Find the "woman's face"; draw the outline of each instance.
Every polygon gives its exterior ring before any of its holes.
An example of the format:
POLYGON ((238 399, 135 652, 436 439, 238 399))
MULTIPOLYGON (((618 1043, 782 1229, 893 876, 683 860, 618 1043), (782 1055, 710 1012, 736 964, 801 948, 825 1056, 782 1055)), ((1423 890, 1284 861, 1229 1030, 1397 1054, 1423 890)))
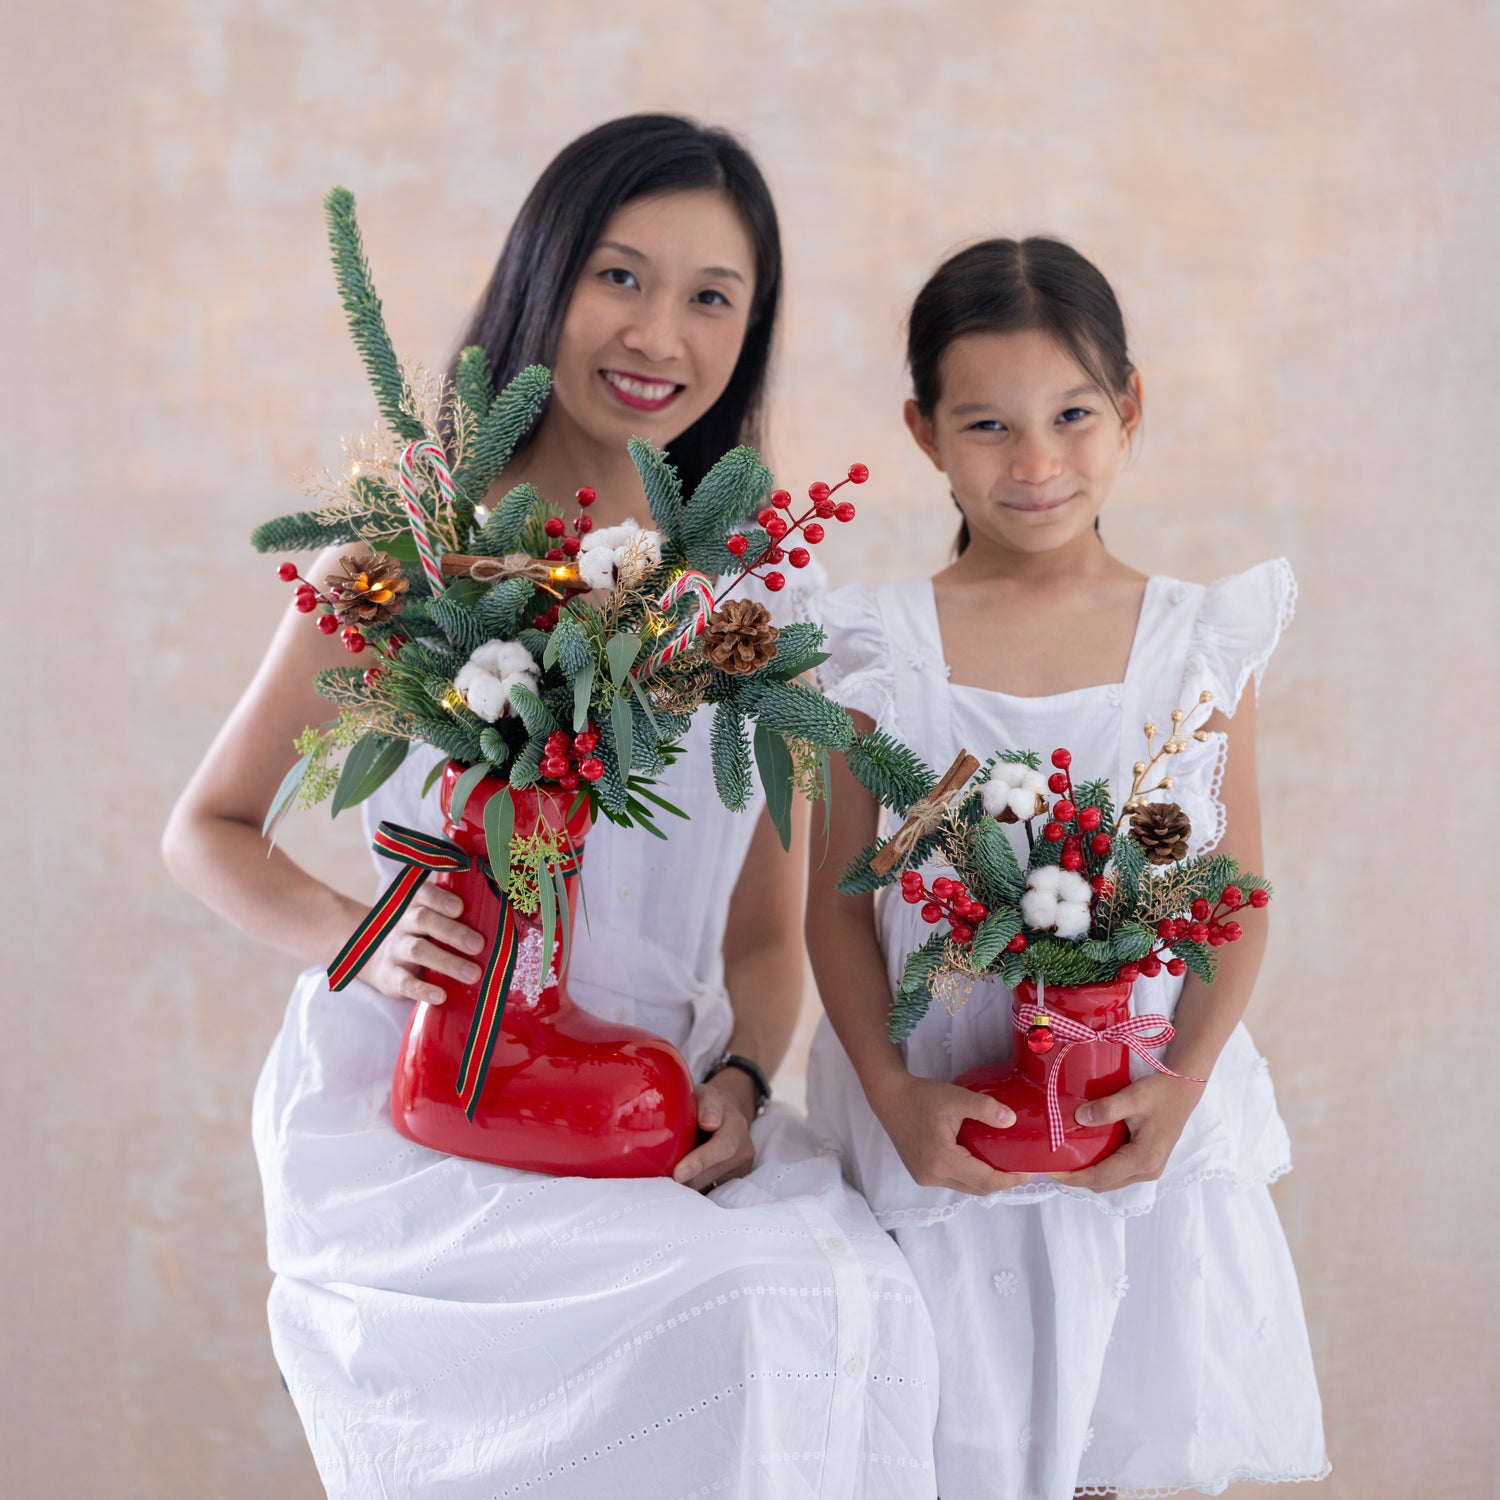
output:
POLYGON ((1067 545, 1090 533, 1123 465, 1140 415, 1140 381, 1132 374, 1129 392, 1115 398, 1120 410, 1065 348, 1040 329, 1001 334, 977 333, 956 338, 942 356, 940 398, 929 419, 909 400, 905 418, 919 445, 948 479, 975 542, 988 542, 1012 551, 1039 553, 1067 545))
POLYGON ((754 290, 754 248, 737 210, 720 192, 692 190, 633 200, 612 216, 584 268, 567 310, 554 363, 554 400, 587 437, 612 448, 637 435, 664 447, 707 412, 725 390, 741 352, 754 290))

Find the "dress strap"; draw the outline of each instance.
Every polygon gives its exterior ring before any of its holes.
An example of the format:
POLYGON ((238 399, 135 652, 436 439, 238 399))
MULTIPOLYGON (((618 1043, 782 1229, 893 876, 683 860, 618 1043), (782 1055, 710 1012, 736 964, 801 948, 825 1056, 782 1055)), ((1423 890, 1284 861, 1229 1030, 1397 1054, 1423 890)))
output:
POLYGON ((890 646, 896 697, 905 741, 940 775, 958 752, 951 694, 931 579, 920 577, 880 587, 876 592, 890 646))

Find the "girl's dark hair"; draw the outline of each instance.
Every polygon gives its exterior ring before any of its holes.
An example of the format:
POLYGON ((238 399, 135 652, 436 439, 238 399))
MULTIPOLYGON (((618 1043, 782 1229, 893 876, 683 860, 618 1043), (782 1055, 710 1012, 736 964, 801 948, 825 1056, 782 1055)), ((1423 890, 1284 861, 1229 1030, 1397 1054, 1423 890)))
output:
POLYGON ((615 212, 635 199, 674 191, 704 189, 721 192, 737 208, 755 250, 755 286, 744 343, 730 381, 715 405, 668 447, 688 494, 715 460, 739 442, 759 443, 768 367, 781 292, 781 252, 778 221, 768 188, 750 153, 729 132, 667 114, 639 114, 616 119, 587 132, 558 153, 540 175, 515 220, 462 343, 484 348, 497 390, 530 363, 553 364, 565 315, 581 271, 615 212))
MULTIPOLYGON (((989 239, 957 253, 942 264, 916 296, 908 322, 907 356, 916 404, 923 415, 931 418, 941 394, 940 366, 943 354, 956 339, 972 333, 1007 333, 1034 329, 1046 332, 1073 357, 1119 411, 1118 398, 1126 394, 1134 368, 1129 356, 1123 315, 1111 286, 1096 266, 1070 246, 1053 238, 1032 236, 1025 239, 989 239)), ((970 539, 966 520, 959 531, 958 552, 966 550, 970 539)))

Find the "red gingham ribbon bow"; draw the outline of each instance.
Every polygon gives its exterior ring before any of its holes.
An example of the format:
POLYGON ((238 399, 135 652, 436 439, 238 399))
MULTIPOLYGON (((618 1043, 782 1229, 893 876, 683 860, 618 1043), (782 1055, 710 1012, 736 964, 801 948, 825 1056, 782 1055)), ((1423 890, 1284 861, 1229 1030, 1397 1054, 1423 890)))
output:
POLYGON ((1045 1093, 1050 1145, 1053 1151, 1061 1150, 1064 1138, 1064 1126, 1059 1097, 1058 1075, 1062 1061, 1075 1045, 1087 1043, 1122 1043, 1159 1073, 1186 1081, 1201 1082, 1205 1080, 1178 1074, 1158 1061, 1147 1049, 1164 1047, 1173 1040, 1176 1031, 1165 1016, 1152 1014, 1133 1016, 1102 1029, 1096 1030, 1046 1010, 1040 1001, 1035 1008, 1027 1007, 1023 1013, 1012 1012, 1013 1027, 1024 1034, 1037 1024, 1045 1023, 1062 1044, 1049 1066, 1045 1093))

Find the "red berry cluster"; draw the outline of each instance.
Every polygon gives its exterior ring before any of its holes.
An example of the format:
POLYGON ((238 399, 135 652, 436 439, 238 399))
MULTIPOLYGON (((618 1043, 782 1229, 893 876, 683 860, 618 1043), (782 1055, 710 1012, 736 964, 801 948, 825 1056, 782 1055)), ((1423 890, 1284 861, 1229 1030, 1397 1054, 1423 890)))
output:
POLYGON ((604 765, 594 754, 599 742, 599 733, 591 721, 584 730, 572 736, 561 730, 553 731, 545 741, 541 772, 544 778, 557 781, 564 790, 576 790, 581 780, 596 782, 604 773, 604 765))
MULTIPOLYGON (((789 512, 793 503, 791 494, 782 488, 772 491, 768 505, 759 512, 756 519, 771 540, 761 554, 744 568, 743 573, 760 577, 768 591, 777 592, 785 586, 785 575, 774 568, 784 561, 798 569, 806 567, 812 558, 806 546, 785 547, 781 544, 800 532, 806 544, 815 545, 823 540, 826 533, 821 521, 831 519, 846 522, 854 520, 855 506, 849 501, 835 502, 831 496, 845 484, 863 484, 870 477, 867 465, 856 463, 850 466, 846 478, 832 487, 820 481, 809 486, 808 496, 813 504, 802 515, 794 518, 778 512, 789 512), (761 575, 761 568, 773 569, 761 575)), ((742 532, 727 538, 726 549, 735 557, 744 557, 750 541, 742 532)))
MULTIPOLYGON (((336 586, 326 594, 321 593, 313 584, 301 577, 295 563, 285 560, 277 568, 278 577, 285 582, 298 582, 299 586, 294 597, 295 608, 302 613, 310 613, 320 605, 325 606, 325 613, 321 614, 316 623, 322 633, 332 635, 338 628, 337 617, 333 611, 335 602, 343 593, 336 586)), ((369 643, 363 633, 357 626, 349 625, 342 630, 342 640, 346 649, 353 653, 362 652, 369 643)))
POLYGON ((1269 893, 1262 889, 1251 890, 1247 895, 1238 887, 1231 885, 1224 888, 1216 905, 1203 898, 1193 901, 1188 918, 1165 918, 1157 926, 1157 942, 1148 954, 1137 963, 1122 966, 1117 975, 1118 982, 1131 982, 1140 977, 1155 978, 1165 968, 1170 975, 1181 976, 1186 972, 1186 964, 1177 955, 1163 962, 1161 954, 1174 945, 1186 942, 1217 947, 1238 941, 1244 934, 1239 921, 1226 918, 1228 914, 1247 906, 1262 910, 1270 901, 1269 893))
MULTIPOLYGON (((554 543, 543 553, 546 561, 563 562, 577 557, 582 548, 582 537, 593 529, 593 520, 586 512, 597 500, 596 490, 589 486, 582 486, 574 494, 580 508, 572 523, 575 535, 567 536, 567 523, 560 517, 549 517, 544 524, 545 535, 554 543)), ((549 633, 559 622, 561 605, 555 604, 548 609, 537 614, 532 621, 534 628, 549 633)))
MULTIPOLYGON (((1048 782, 1049 790, 1060 799, 1051 808, 1051 817, 1042 830, 1044 838, 1051 842, 1062 842, 1059 864, 1065 869, 1076 872, 1085 872, 1093 865, 1097 871, 1107 862, 1113 843, 1112 837, 1101 829, 1102 814, 1097 807, 1077 808, 1070 772, 1072 757, 1068 750, 1061 748, 1054 750, 1051 759, 1055 769, 1048 782)), ((1096 893, 1101 892, 1101 876, 1093 875, 1096 893)))
MULTIPOLYGON (((908 870, 900 877, 903 899, 912 904, 922 903, 921 918, 927 923, 934 924, 945 918, 951 923, 951 939, 961 947, 971 943, 976 928, 988 916, 988 909, 981 903, 971 898, 963 881, 938 876, 928 888, 921 874, 914 870, 908 870)), ((1013 939, 1009 951, 1020 951, 1024 946, 1024 938, 1020 938, 1020 948, 1013 939)))

